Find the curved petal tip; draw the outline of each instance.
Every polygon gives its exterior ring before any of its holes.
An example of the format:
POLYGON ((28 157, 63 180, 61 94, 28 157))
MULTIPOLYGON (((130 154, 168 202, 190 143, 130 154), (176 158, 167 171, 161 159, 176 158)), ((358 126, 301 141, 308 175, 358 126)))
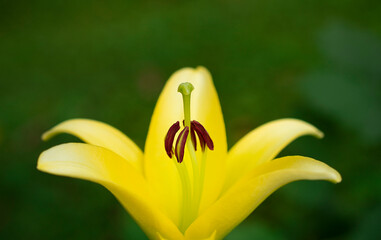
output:
POLYGON ((53 137, 52 130, 47 130, 49 131, 44 132, 42 136, 41 135, 41 139, 44 141, 47 141, 53 137))
POLYGON ((313 133, 313 137, 314 136, 320 139, 324 137, 324 133, 318 129, 316 128, 315 132, 313 133))
POLYGON ((332 168, 331 170, 332 178, 328 181, 332 181, 331 182, 336 184, 341 182, 342 180, 342 178, 339 172, 332 168))

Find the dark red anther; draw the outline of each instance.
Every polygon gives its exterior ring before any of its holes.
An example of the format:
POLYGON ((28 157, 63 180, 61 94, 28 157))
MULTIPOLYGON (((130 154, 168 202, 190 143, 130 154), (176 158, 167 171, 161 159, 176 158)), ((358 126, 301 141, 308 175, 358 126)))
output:
MULTIPOLYGON (((185 125, 184 128, 179 134, 177 138, 174 151, 173 148, 173 144, 175 139, 176 133, 180 130, 180 125, 179 121, 173 124, 169 129, 165 138, 165 149, 167 154, 171 159, 174 153, 178 163, 182 162, 184 157, 185 147, 189 133, 190 135, 190 139, 196 152, 197 149, 197 141, 196 134, 197 134, 200 144, 202 151, 205 151, 205 146, 207 146, 210 150, 214 150, 214 145, 212 140, 205 128, 197 120, 193 120, 190 127, 185 125)), ((184 125, 184 120, 183 123, 184 125)))
POLYGON ((180 163, 183 161, 184 156, 185 146, 189 132, 189 127, 185 127, 180 133, 177 139, 175 147, 175 155, 177 159, 177 162, 180 163))
POLYGON ((183 134, 185 130, 185 127, 179 134, 176 141, 175 148, 175 155, 176 159, 180 158, 178 156, 178 150, 177 150, 179 142, 180 142, 180 139, 183 134))
POLYGON ((205 128, 202 125, 202 124, 195 120, 194 119, 191 123, 191 128, 195 130, 197 134, 200 141, 200 144, 203 151, 205 150, 205 144, 211 150, 215 149, 214 148, 214 146, 213 142, 205 128))
POLYGON ((177 122, 172 125, 169 129, 165 138, 165 148, 167 155, 171 158, 172 158, 173 152, 173 148, 172 148, 174 140, 176 134, 180 128, 180 125, 178 120, 177 122))
POLYGON ((203 152, 205 149, 205 141, 200 131, 196 130, 198 128, 195 125, 195 124, 192 120, 191 125, 192 130, 196 132, 200 142, 200 145, 203 152))
MULTIPOLYGON (((191 140, 193 144, 195 151, 197 151, 197 143, 195 131, 191 126, 191 130, 190 132, 191 136, 191 140)), ((184 128, 185 126, 185 120, 182 121, 184 128)))

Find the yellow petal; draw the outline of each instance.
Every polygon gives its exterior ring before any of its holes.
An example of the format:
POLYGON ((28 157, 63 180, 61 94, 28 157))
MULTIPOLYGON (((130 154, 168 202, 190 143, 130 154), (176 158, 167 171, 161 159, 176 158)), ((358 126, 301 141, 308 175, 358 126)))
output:
POLYGON ((221 239, 227 235, 231 230, 241 222, 265 199, 272 193, 280 187, 293 181, 300 180, 327 180, 336 183, 341 182, 341 176, 336 170, 321 162, 310 158, 298 156, 290 156, 277 159, 260 165, 257 169, 253 170, 240 180, 232 187, 213 205, 198 218, 187 230, 185 236, 189 239, 198 239, 209 235, 215 230, 217 234, 215 239, 221 239))
MULTIPOLYGON (((216 231, 214 231, 209 237, 200 239, 195 239, 191 238, 191 239, 188 238, 188 240, 214 240, 216 239, 216 231)), ((159 239, 162 240, 170 240, 168 239, 167 239, 163 237, 162 237, 160 233, 158 233, 159 239)), ((178 240, 184 239, 186 238, 182 238, 180 239, 175 239, 178 240)))
POLYGON ((320 138, 323 137, 323 133, 313 126, 303 121, 295 119, 282 119, 273 121, 263 125, 255 129, 242 138, 240 141, 235 144, 228 154, 227 163, 227 176, 224 187, 224 190, 226 190, 237 181, 239 177, 252 170, 256 166, 267 161, 271 160, 285 147, 291 142, 297 138, 304 135, 312 135, 320 138))
MULTIPOLYGON (((160 199, 160 204, 166 212, 175 222, 179 222, 179 180, 174 160, 168 157, 164 149, 164 139, 167 132, 171 125, 177 121, 183 122, 183 106, 181 93, 176 92, 180 83, 187 82, 193 83, 194 89, 191 96, 191 118, 202 123, 209 133, 213 140, 215 145, 214 151, 209 151, 207 160, 205 185, 202 206, 206 206, 212 203, 218 196, 222 186, 224 163, 227 150, 225 128, 219 100, 210 74, 204 67, 199 67, 195 69, 188 68, 181 69, 173 74, 166 84, 159 98, 152 117, 146 142, 145 149, 144 165, 145 175, 147 179, 160 199)), ((184 161, 187 166, 188 161, 186 153, 184 161)))
POLYGON ((98 183, 102 185, 112 192, 137 222, 146 234, 153 239, 158 239, 156 233, 159 232, 168 239, 180 239, 182 235, 174 224, 164 215, 159 211, 150 193, 145 180, 141 174, 128 162, 117 154, 104 148, 92 145, 81 143, 68 143, 53 147, 43 152, 39 158, 37 167, 39 170, 53 174, 89 180, 98 183))
POLYGON ((62 133, 66 133, 71 134, 90 144, 100 146, 110 150, 118 154, 124 158, 140 171, 142 172, 142 152, 137 145, 121 132, 113 127, 107 124, 98 121, 87 119, 73 119, 62 122, 50 130, 44 133, 43 140, 47 140, 56 135, 62 133))

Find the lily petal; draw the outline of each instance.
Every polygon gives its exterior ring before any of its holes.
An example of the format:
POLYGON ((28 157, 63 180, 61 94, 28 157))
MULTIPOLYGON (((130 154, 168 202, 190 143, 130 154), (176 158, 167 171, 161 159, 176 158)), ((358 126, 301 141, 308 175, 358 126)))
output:
POLYGON ((281 119, 267 123, 255 129, 242 138, 240 141, 235 144, 228 154, 227 163, 227 175, 224 187, 224 192, 231 186, 242 176, 250 171, 259 164, 272 160, 279 152, 291 142, 297 138, 304 135, 312 135, 319 138, 323 137, 323 133, 310 124, 300 120, 294 119, 281 119))
MULTIPOLYGON (((188 68, 181 69, 173 74, 166 84, 159 98, 152 117, 146 142, 145 149, 144 164, 145 176, 155 192, 159 196, 160 204, 165 211, 176 224, 179 220, 179 186, 179 180, 175 162, 168 157, 163 146, 163 140, 170 125, 178 121, 184 121, 182 95, 177 92, 178 86, 184 82, 189 82, 193 84, 194 88, 191 97, 191 118, 196 120, 203 124, 208 131, 215 144, 215 150, 208 153, 208 160, 206 168, 204 192, 204 197, 202 201, 201 207, 210 205, 218 196, 221 190, 224 173, 224 162, 226 157, 227 149, 225 127, 218 97, 210 74, 204 67, 199 67, 195 69, 188 68)), ((190 161, 186 153, 185 155, 184 164, 190 161)))
POLYGON ((216 230, 216 239, 221 239, 227 235, 232 229, 240 223, 263 201, 272 193, 280 187, 288 183, 299 180, 327 180, 336 183, 341 182, 341 177, 338 172, 324 163, 310 158, 299 156, 288 156, 271 161, 260 165, 257 169, 253 170, 240 180, 232 187, 213 205, 202 214, 188 229, 185 235, 187 239, 198 239, 209 235, 216 230))
POLYGON ((90 144, 100 146, 110 150, 118 154, 124 158, 128 161, 137 169, 142 172, 142 161, 143 153, 136 144, 125 135, 121 132, 115 128, 107 124, 98 121, 87 119, 72 119, 63 122, 57 125, 48 131, 43 134, 43 140, 47 140, 56 135, 62 133, 66 133, 71 134, 90 144))
MULTIPOLYGON (((216 231, 214 231, 211 236, 206 238, 200 239, 197 240, 215 240, 216 238, 216 231)), ((165 238, 164 238, 159 234, 161 233, 158 233, 159 239, 162 240, 170 240, 165 238)), ((193 239, 187 239, 190 240, 195 240, 193 239)), ((184 238, 180 238, 182 239, 186 239, 184 238)), ((176 240, 180 240, 180 239, 176 239, 176 240)))
POLYGON ((104 148, 92 145, 81 143, 68 143, 53 147, 43 152, 39 158, 37 168, 42 171, 53 174, 83 179, 95 182, 102 185, 112 192, 137 222, 146 234, 153 239, 158 239, 156 233, 159 232, 168 239, 181 239, 182 235, 174 224, 164 215, 158 210, 151 195, 145 180, 141 174, 127 161, 117 154, 104 148))

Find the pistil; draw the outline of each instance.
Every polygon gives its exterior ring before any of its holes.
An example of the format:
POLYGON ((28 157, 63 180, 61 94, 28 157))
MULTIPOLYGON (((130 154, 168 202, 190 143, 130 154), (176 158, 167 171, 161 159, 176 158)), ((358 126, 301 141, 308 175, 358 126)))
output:
POLYGON ((173 144, 177 133, 180 129, 179 121, 173 124, 170 128, 165 138, 165 149, 170 159, 174 154, 178 162, 175 164, 180 178, 182 190, 182 196, 181 213, 179 227, 180 231, 185 232, 188 227, 196 218, 198 216, 203 190, 206 166, 206 146, 212 151, 214 148, 213 141, 206 130, 201 123, 195 120, 191 121, 191 94, 194 89, 193 84, 186 82, 179 85, 178 90, 182 95, 183 99, 184 117, 183 124, 184 128, 179 133, 176 140, 175 148, 173 150, 173 144), (185 147, 190 156, 191 164, 182 164, 184 157, 185 147), (202 155, 196 155, 197 147, 197 136, 199 141, 202 155), (192 171, 192 179, 188 172, 192 171), (190 166, 192 170, 188 169, 190 166))
MULTIPOLYGON (((191 138, 186 140, 186 144, 189 155, 191 160, 192 166, 193 180, 192 199, 190 209, 191 209, 190 214, 191 212, 190 220, 192 221, 197 217, 200 201, 200 195, 201 197, 200 188, 200 169, 195 152, 196 145, 196 141, 192 141, 192 131, 195 140, 195 135, 191 125, 191 93, 194 89, 193 84, 186 82, 179 85, 178 90, 182 95, 183 99, 184 117, 184 125, 185 129, 188 128, 191 133, 191 138)), ((191 222, 187 223, 190 224, 191 222)))

